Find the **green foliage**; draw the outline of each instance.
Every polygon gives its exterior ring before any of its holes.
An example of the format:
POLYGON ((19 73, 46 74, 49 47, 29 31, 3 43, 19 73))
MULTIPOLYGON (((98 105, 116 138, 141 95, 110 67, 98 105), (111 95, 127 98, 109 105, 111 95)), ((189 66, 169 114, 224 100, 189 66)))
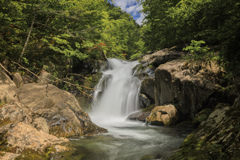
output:
MULTIPOLYGON (((21 61, 27 68, 37 68, 41 69, 44 65, 48 65, 50 62, 54 64, 54 68, 60 75, 60 72, 67 72, 71 66, 75 66, 87 59, 103 59, 113 57, 128 59, 134 54, 142 54, 144 47, 144 43, 140 37, 142 33, 141 27, 137 24, 129 14, 105 0, 74 0, 70 1, 62 0, 23 0, 19 1, 15 0, 0 0, 0 19, 1 23, 0 30, 0 60, 2 61, 6 58, 17 61, 22 51, 28 35, 32 21, 34 22, 33 28, 30 37, 29 41, 21 61)), ((54 70, 50 68, 49 70, 54 70)))
POLYGON ((206 43, 202 40, 198 41, 192 40, 190 46, 189 46, 185 48, 183 48, 183 51, 189 51, 191 53, 204 54, 208 52, 210 48, 208 46, 202 47, 200 46, 203 44, 204 44, 206 43))
POLYGON ((193 61, 191 60, 198 61, 217 61, 221 63, 222 62, 222 58, 220 57, 218 52, 211 51, 209 47, 208 46, 204 46, 206 43, 202 40, 198 41, 192 40, 190 45, 184 48, 183 47, 183 51, 188 51, 188 54, 185 55, 185 59, 188 60, 193 61))
POLYGON ((140 0, 143 6, 143 10, 142 12, 146 14, 144 38, 145 45, 148 50, 155 50, 176 45, 182 45, 188 43, 192 40, 196 40, 192 45, 186 48, 189 52, 194 52, 195 55, 198 55, 197 59, 203 59, 200 57, 209 54, 207 57, 211 57, 217 60, 223 61, 224 68, 239 74, 240 54, 240 45, 239 47, 240 39, 240 5, 239 0, 230 0, 226 1, 212 0, 140 0), (212 52, 207 52, 208 49, 200 46, 202 44, 200 40, 203 40, 209 46, 219 46, 212 52), (216 51, 220 54, 215 55, 216 51), (196 54, 196 52, 202 53, 200 54, 196 54))

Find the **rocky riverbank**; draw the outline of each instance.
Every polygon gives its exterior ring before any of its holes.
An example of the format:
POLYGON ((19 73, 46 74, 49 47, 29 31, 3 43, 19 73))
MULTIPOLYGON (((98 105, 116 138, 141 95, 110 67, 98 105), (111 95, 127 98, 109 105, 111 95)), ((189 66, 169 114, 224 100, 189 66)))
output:
POLYGON ((226 85, 228 83, 224 78, 225 71, 215 62, 191 62, 187 61, 182 58, 183 52, 174 51, 170 49, 164 49, 151 54, 145 55, 139 60, 142 64, 139 75, 145 75, 143 76, 138 76, 143 80, 142 83, 140 97, 140 102, 142 110, 129 116, 129 119, 144 121, 153 125, 177 126, 191 126, 197 129, 190 135, 187 138, 181 146, 179 150, 173 155, 171 159, 226 159, 236 159, 239 155, 239 138, 240 130, 238 125, 240 122, 238 115, 240 106, 239 103, 239 94, 237 89, 234 85, 230 86, 226 85), (154 73, 150 74, 142 74, 147 72, 154 69, 154 73))
POLYGON ((40 159, 49 158, 54 155, 71 149, 69 141, 66 137, 92 135, 108 131, 92 123, 88 114, 82 110, 74 95, 66 91, 59 89, 55 86, 44 81, 39 80, 39 83, 29 83, 25 84, 21 77, 18 73, 13 74, 13 80, 3 71, 1 69, 0 74, 0 149, 0 159, 23 159, 36 158, 40 159))

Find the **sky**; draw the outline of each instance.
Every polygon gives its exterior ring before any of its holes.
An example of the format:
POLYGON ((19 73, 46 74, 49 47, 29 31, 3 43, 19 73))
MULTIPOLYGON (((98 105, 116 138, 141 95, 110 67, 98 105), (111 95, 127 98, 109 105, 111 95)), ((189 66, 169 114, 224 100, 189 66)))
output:
POLYGON ((126 12, 131 14, 136 21, 137 23, 141 25, 144 18, 145 17, 143 13, 140 13, 138 12, 142 10, 142 5, 141 7, 140 2, 138 2, 135 0, 114 0, 114 4, 117 6, 121 7, 122 10, 126 11, 126 12))

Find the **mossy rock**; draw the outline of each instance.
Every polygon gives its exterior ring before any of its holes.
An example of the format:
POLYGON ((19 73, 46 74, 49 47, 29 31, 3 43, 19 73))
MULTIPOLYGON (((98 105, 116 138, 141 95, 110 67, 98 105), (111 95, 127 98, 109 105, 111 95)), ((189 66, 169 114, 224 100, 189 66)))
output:
POLYGON ((30 149, 26 149, 22 151, 21 155, 16 158, 15 160, 47 160, 52 158, 50 157, 52 157, 55 152, 56 154, 56 149, 53 147, 50 147, 46 148, 44 152, 37 151, 30 149))
POLYGON ((154 107, 155 109, 155 104, 152 104, 147 107, 142 109, 143 112, 151 112, 154 107))
POLYGON ((213 112, 213 109, 209 108, 207 108, 202 110, 194 117, 196 118, 194 118, 192 123, 194 127, 196 127, 200 125, 203 121, 207 120, 208 116, 213 112))

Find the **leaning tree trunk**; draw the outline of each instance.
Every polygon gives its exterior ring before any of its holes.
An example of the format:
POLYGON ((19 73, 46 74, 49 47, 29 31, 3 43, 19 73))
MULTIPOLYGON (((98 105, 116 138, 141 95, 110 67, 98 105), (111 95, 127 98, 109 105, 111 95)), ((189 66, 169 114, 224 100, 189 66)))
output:
POLYGON ((34 21, 35 21, 36 13, 35 13, 32 20, 29 32, 25 43, 22 51, 18 60, 18 62, 19 64, 22 58, 24 53, 29 41, 33 27, 34 21))

